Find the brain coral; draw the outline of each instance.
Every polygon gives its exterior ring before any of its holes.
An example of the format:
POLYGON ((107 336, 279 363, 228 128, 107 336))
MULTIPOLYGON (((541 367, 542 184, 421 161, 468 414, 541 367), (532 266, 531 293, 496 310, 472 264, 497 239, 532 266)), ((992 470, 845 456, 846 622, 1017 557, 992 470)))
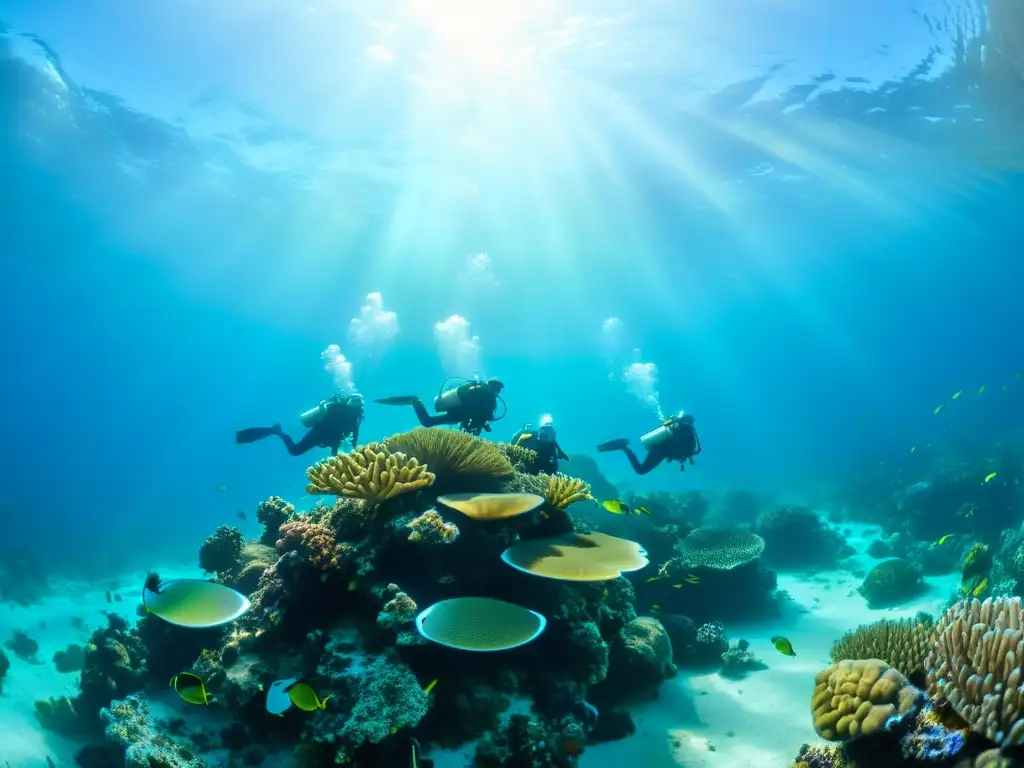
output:
POLYGON ((817 675, 815 688, 812 695, 813 726, 820 737, 831 741, 845 741, 884 729, 892 715, 904 716, 916 712, 924 697, 922 692, 912 686, 903 675, 879 659, 845 660, 836 663, 817 675))
POLYGON ((925 659, 931 647, 932 625, 930 621, 920 622, 911 619, 895 620, 883 620, 860 626, 848 632, 833 644, 830 659, 834 662, 846 660, 880 659, 907 676, 923 668, 925 659))
POLYGON ((925 662, 929 691, 933 696, 946 699, 973 730, 998 743, 1007 745, 1024 743, 1024 703, 1021 696, 1021 661, 1024 657, 1024 615, 1020 597, 959 601, 950 608, 937 624, 935 643, 925 662))
POLYGON ((684 567, 693 568, 703 567, 720 570, 730 570, 756 560, 761 554, 764 548, 764 540, 759 536, 742 528, 733 526, 709 527, 696 528, 675 545, 679 560, 684 567))

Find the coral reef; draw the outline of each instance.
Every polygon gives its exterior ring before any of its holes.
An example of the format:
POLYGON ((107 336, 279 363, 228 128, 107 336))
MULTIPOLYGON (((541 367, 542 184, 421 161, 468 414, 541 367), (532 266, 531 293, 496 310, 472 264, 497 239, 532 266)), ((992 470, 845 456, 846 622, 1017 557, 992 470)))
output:
POLYGON ((750 642, 742 639, 721 654, 722 665, 718 673, 724 677, 734 679, 743 679, 749 672, 767 669, 767 665, 750 651, 750 642))
POLYGON ((913 598, 924 590, 923 575, 919 566, 906 560, 896 558, 881 562, 869 572, 858 590, 872 608, 885 607, 913 598))
POLYGON ((58 672, 65 673, 70 673, 78 671, 83 668, 85 659, 85 652, 82 646, 75 644, 71 644, 64 649, 56 651, 53 657, 53 662, 58 672))
POLYGON ((538 457, 535 451, 524 447, 507 443, 496 443, 496 447, 502 452, 513 467, 514 471, 518 473, 529 474, 535 474, 538 470, 538 457))
POLYGON ((765 540, 764 560, 775 566, 787 567, 832 566, 839 559, 853 554, 853 549, 846 545, 841 535, 821 520, 820 516, 804 507, 779 507, 760 514, 752 530, 765 540))
POLYGON ((759 558, 765 546, 764 540, 758 535, 737 527, 704 527, 695 529, 677 543, 676 548, 679 564, 684 567, 729 570, 742 566, 759 558))
POLYGON ((38 660, 39 643, 21 630, 14 630, 11 638, 4 643, 5 647, 13 653, 19 658, 29 663, 36 664, 42 663, 38 660))
POLYGON ((206 762, 185 747, 175 742, 167 733, 168 729, 165 725, 155 722, 146 703, 138 696, 130 696, 123 700, 113 702, 110 707, 102 709, 101 718, 106 724, 105 735, 108 741, 124 750, 123 765, 127 768, 205 768, 206 762))
POLYGON ((244 537, 239 529, 222 524, 202 545, 199 551, 199 566, 205 573, 215 573, 219 576, 238 569, 244 544, 244 537))
POLYGON ((412 530, 407 540, 414 542, 419 542, 427 544, 446 544, 454 542, 458 538, 460 531, 455 524, 446 522, 436 510, 432 508, 426 511, 411 521, 406 526, 412 530))
POLYGON ((916 619, 888 620, 884 619, 871 624, 861 625, 845 634, 833 644, 830 654, 833 662, 849 660, 879 659, 908 677, 924 669, 925 659, 932 645, 933 622, 927 619, 923 621, 916 619))
POLYGON ((265 527, 259 542, 266 546, 273 547, 279 537, 279 528, 295 514, 295 507, 278 496, 272 496, 260 503, 257 509, 257 521, 265 527))
POLYGON ((812 698, 813 722, 816 733, 823 738, 835 741, 848 741, 860 735, 870 735, 890 725, 890 719, 894 716, 904 717, 915 712, 922 703, 923 695, 921 691, 913 687, 901 673, 877 659, 839 661, 818 674, 812 698))
POLYGON ((668 633, 657 619, 645 616, 641 616, 634 619, 623 627, 610 649, 608 677, 605 684, 625 694, 654 694, 663 680, 674 676, 676 668, 673 662, 673 649, 668 633))
POLYGON ((702 625, 697 629, 695 640, 695 647, 693 656, 696 663, 716 663, 720 661, 722 656, 729 648, 729 642, 723 625, 719 622, 710 622, 702 625))
POLYGON ((408 432, 394 435, 384 440, 384 448, 391 453, 399 453, 429 467, 430 471, 444 480, 437 492, 453 492, 455 488, 467 491, 482 491, 495 488, 497 484, 512 477, 515 470, 504 450, 495 443, 458 431, 436 427, 418 427, 408 432))
POLYGON ((395 595, 384 606, 377 618, 378 625, 389 629, 393 629, 412 622, 416 616, 418 607, 414 600, 405 593, 399 590, 397 586, 392 584, 387 590, 395 595))
POLYGON ((282 555, 292 554, 319 571, 326 571, 338 567, 340 551, 332 532, 324 525, 297 520, 282 525, 280 529, 281 538, 276 542, 277 552, 282 555))
MULTIPOLYGON (((409 459, 402 453, 394 453, 379 444, 372 444, 347 454, 339 454, 317 463, 306 471, 309 482, 306 488, 308 494, 330 494, 362 500, 369 509, 391 498, 427 487, 434 483, 436 476, 415 458, 409 459)), ((455 432, 442 431, 447 435, 455 432)))

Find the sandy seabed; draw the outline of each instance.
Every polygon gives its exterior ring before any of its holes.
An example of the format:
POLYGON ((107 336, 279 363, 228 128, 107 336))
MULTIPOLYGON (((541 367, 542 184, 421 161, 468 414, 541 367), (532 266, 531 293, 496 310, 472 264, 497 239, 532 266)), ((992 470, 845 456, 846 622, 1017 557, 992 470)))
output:
MULTIPOLYGON (((746 639, 768 668, 738 680, 728 680, 713 672, 684 671, 663 685, 659 698, 632 709, 638 732, 627 739, 588 747, 580 760, 581 768, 621 768, 628 765, 649 768, 787 768, 803 743, 818 741, 811 725, 809 706, 814 676, 829 664, 829 648, 848 629, 883 618, 913 617, 921 609, 939 616, 958 585, 957 574, 926 578, 928 590, 915 600, 893 609, 871 610, 855 589, 863 578, 843 569, 812 573, 779 573, 779 587, 792 597, 781 618, 770 623, 726 624, 730 640, 746 639), (786 658, 774 650, 769 638, 776 635, 788 637, 798 655, 786 658)), ((34 700, 77 693, 77 674, 58 674, 51 660, 54 653, 72 643, 85 644, 92 630, 103 624, 103 612, 114 611, 132 620, 145 573, 139 572, 100 587, 73 582, 57 583, 51 598, 29 608, 0 604, 0 639, 6 640, 14 629, 23 629, 40 643, 39 664, 29 664, 13 656, 0 700, 0 760, 11 768, 45 768, 48 756, 56 766, 73 766, 77 743, 41 730, 34 716, 34 700), (104 591, 109 588, 123 595, 124 602, 107 604, 104 591), (72 617, 84 618, 86 629, 74 629, 72 617)), ((472 763, 472 745, 453 750, 426 752, 438 768, 465 768, 472 763)), ((860 553, 879 532, 875 527, 848 525, 850 544, 860 553)), ((180 710, 172 692, 156 695, 154 705, 180 710)), ((856 559, 864 573, 878 561, 861 554, 856 559)), ((189 571, 161 574, 168 578, 202 575, 189 571)))

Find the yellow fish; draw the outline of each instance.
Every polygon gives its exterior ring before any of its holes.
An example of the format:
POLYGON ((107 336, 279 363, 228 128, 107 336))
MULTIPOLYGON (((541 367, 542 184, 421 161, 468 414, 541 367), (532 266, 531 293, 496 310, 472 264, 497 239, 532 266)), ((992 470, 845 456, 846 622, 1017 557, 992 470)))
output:
POLYGON ((987 577, 985 577, 975 586, 971 593, 973 597, 978 597, 984 592, 987 587, 988 583, 987 577))
POLYGON ((602 503, 603 508, 611 513, 619 515, 626 514, 630 512, 629 506, 619 500, 607 500, 602 503))
POLYGON ((358 587, 358 581, 354 580, 348 582, 347 589, 348 592, 354 592, 358 587))
POLYGON ((946 534, 939 538, 936 543, 937 546, 941 546, 954 534, 946 534))
POLYGON ((678 589, 683 587, 683 584, 681 583, 676 583, 678 584, 673 584, 672 587, 678 589))
POLYGON ((662 575, 658 576, 649 577, 646 579, 646 583, 651 583, 662 579, 667 578, 667 576, 662 575))
POLYGON ((951 399, 955 400, 959 398, 962 394, 962 390, 958 390, 957 392, 953 394, 951 399))
POLYGON ((911 454, 912 453, 916 452, 916 446, 912 446, 910 450, 911 454))
POLYGON ((434 679, 429 682, 425 688, 423 689, 425 694, 429 695, 434 689, 439 681, 438 679, 434 679))
POLYGON ((778 651, 784 655, 790 656, 794 656, 796 655, 789 640, 787 638, 780 636, 770 638, 772 643, 776 649, 778 651))
POLYGON ((983 385, 978 389, 978 394, 981 395, 985 393, 986 387, 987 386, 983 385))
POLYGON ((198 705, 208 705, 215 699, 207 694, 203 680, 196 675, 187 672, 183 672, 172 677, 169 684, 176 692, 182 700, 188 703, 198 705))
POLYGON ((653 604, 650 609, 650 610, 655 612, 660 611, 660 605, 656 604, 653 604))
POLYGON ((652 512, 645 506, 642 506, 637 509, 636 514, 641 514, 649 516, 652 516, 652 512))
POLYGON ((933 411, 933 415, 938 415, 942 410, 944 406, 943 404, 939 404, 933 411))
POLYGON ((694 574, 688 574, 684 579, 687 583, 694 584, 699 584, 701 580, 700 577, 694 574))
POLYGON ((996 478, 997 474, 996 472, 991 472, 993 473, 990 473, 984 478, 983 483, 987 483, 996 478))
POLYGON ((307 682, 297 682, 288 688, 287 693, 293 704, 304 711, 311 712, 318 709, 322 710, 326 708, 326 704, 332 697, 328 696, 321 699, 307 682))

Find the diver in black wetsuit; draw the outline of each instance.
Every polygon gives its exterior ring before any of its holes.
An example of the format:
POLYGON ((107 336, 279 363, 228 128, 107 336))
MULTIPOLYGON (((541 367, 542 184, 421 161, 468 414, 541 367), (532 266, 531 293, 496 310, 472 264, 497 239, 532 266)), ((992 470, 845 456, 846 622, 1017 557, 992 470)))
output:
POLYGON ((445 391, 442 384, 442 392, 435 398, 434 409, 440 413, 431 415, 417 396, 399 396, 375 400, 376 403, 388 405, 412 405, 421 425, 427 427, 446 425, 458 425, 461 430, 473 435, 478 435, 483 431, 491 432, 490 423, 504 417, 504 413, 500 416, 495 416, 498 403, 504 403, 500 396, 504 386, 502 382, 496 379, 490 379, 484 382, 467 380, 463 384, 445 391))
POLYGON ((330 448, 333 454, 337 454, 345 438, 350 436, 353 447, 357 446, 360 425, 364 417, 364 401, 362 395, 354 394, 347 397, 336 395, 300 415, 300 422, 309 429, 306 435, 297 443, 288 435, 283 432, 280 424, 276 424, 271 427, 257 427, 242 430, 236 433, 236 444, 252 443, 273 435, 279 436, 289 453, 295 457, 318 447, 330 448))
POLYGON ((694 417, 690 415, 669 418, 661 426, 642 436, 641 441, 648 452, 642 463, 628 445, 628 440, 624 438, 607 442, 598 446, 597 451, 602 452, 620 450, 625 453, 636 474, 645 475, 665 461, 679 461, 681 470, 685 470, 686 462, 693 464, 693 457, 701 453, 701 444, 694 426, 694 417))
POLYGON ((537 455, 537 469, 548 474, 556 474, 558 470, 558 460, 570 461, 558 443, 555 429, 552 423, 547 422, 534 429, 531 424, 527 424, 513 436, 512 444, 534 451, 537 455))

